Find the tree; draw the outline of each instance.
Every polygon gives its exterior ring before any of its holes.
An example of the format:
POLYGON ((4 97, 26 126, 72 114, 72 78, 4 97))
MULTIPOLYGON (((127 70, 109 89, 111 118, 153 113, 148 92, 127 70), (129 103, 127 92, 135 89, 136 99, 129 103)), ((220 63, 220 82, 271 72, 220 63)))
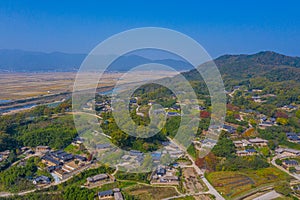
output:
POLYGON ((268 157, 270 155, 270 151, 268 147, 262 147, 260 150, 263 156, 268 157))
POLYGON ((242 126, 238 126, 237 131, 238 133, 242 133, 244 129, 243 128, 242 126))
POLYGON ((218 161, 215 155, 211 152, 206 156, 205 155, 204 161, 205 159, 205 169, 209 171, 214 171, 216 170, 216 166, 218 162, 218 161))
POLYGON ((33 185, 32 182, 27 181, 29 177, 33 177, 36 173, 37 172, 37 168, 36 164, 38 160, 38 159, 32 157, 27 160, 26 159, 26 164, 23 166, 14 165, 0 173, 0 183, 2 187, 6 190, 10 191, 14 191, 14 192, 22 190, 31 189, 33 185))
POLYGON ((189 146, 187 150, 188 154, 191 155, 195 160, 197 157, 197 153, 196 149, 193 144, 189 146))
POLYGON ((268 162, 260 157, 256 156, 247 156, 243 157, 237 157, 227 158, 224 163, 221 164, 221 166, 218 166, 218 169, 229 171, 235 171, 245 169, 250 169, 255 170, 269 167, 269 166, 268 162))
POLYGON ((210 117, 210 113, 206 111, 201 111, 200 116, 201 119, 205 118, 209 118, 210 117))
POLYGON ((17 160, 17 156, 15 152, 15 150, 11 150, 13 151, 10 151, 10 153, 7 159, 9 163, 11 163, 17 160))
POLYGON ((268 145, 268 146, 271 150, 275 150, 275 149, 277 146, 274 141, 275 140, 269 140, 268 145))
POLYGON ((256 121, 254 119, 250 119, 249 122, 250 123, 252 127, 256 127, 257 125, 256 121))
POLYGON ((282 164, 282 160, 278 159, 276 159, 275 162, 276 164, 281 166, 282 164))
POLYGON ((229 139, 225 137, 222 137, 214 147, 212 150, 212 151, 216 156, 221 157, 232 157, 234 152, 235 152, 235 147, 232 141, 232 140, 229 139))
POLYGON ((295 167, 289 167, 289 172, 291 173, 295 173, 297 171, 295 167))
POLYGON ((93 200, 94 198, 94 192, 89 190, 85 188, 81 188, 76 186, 70 186, 66 188, 63 195, 65 200, 75 200, 79 199, 84 200, 93 200))
POLYGON ((286 125, 288 122, 288 120, 284 118, 277 118, 276 122, 281 125, 286 125))
POLYGON ((297 110, 296 112, 296 116, 299 120, 300 118, 300 110, 297 110))
POLYGON ((129 136, 121 131, 122 130, 116 130, 118 131, 114 131, 111 136, 112 138, 112 142, 117 145, 121 147, 123 147, 127 146, 128 142, 128 140, 129 136))
POLYGON ((205 158, 202 158, 198 157, 195 162, 196 165, 200 168, 204 168, 205 166, 205 158))
POLYGON ((244 136, 246 137, 250 137, 253 133, 254 135, 255 129, 254 128, 250 128, 248 129, 244 132, 244 136))
POLYGON ((12 137, 8 134, 2 131, 2 133, 0 130, 0 151, 9 150, 15 148, 17 145, 17 143, 13 137, 12 137))
POLYGON ((276 112, 275 114, 276 118, 283 118, 287 119, 288 117, 288 115, 286 113, 282 112, 276 112))

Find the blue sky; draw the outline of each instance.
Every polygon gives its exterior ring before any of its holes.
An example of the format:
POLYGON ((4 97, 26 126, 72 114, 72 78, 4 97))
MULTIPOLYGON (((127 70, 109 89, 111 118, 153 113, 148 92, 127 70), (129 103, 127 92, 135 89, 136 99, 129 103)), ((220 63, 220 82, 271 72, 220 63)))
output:
POLYGON ((256 0, 240 1, 169 1, 144 1, 76 1, 48 0, 43 1, 23 0, 18 1, 2 0, 0 4, 0 49, 18 49, 49 52, 58 51, 73 53, 87 53, 97 44, 111 35, 128 29, 147 26, 156 26, 174 29, 186 34, 195 39, 214 57, 224 54, 253 53, 264 50, 270 50, 290 55, 300 56, 300 14, 299 10, 300 1, 260 1, 256 0))

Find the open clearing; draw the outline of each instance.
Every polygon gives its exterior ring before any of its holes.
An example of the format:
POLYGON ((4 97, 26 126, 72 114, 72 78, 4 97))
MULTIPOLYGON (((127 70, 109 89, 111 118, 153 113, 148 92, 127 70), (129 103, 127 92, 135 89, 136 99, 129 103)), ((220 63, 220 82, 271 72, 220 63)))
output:
POLYGON ((203 192, 206 190, 207 190, 204 186, 204 182, 203 184, 200 178, 193 167, 187 167, 189 168, 184 168, 182 169, 183 173, 184 180, 183 184, 185 188, 187 193, 191 194, 196 193, 203 192))
MULTIPOLYGON (((55 94, 63 92, 71 92, 73 89, 74 81, 77 74, 76 72, 53 72, 49 73, 0 73, 0 100, 13 100, 50 94, 55 94)), ((171 77, 179 73, 176 72, 167 71, 136 71, 136 72, 127 74, 125 73, 105 73, 101 78, 98 83, 98 88, 102 87, 113 86, 116 82, 120 82, 122 84, 138 83, 152 79, 157 79, 167 77, 171 77), (126 74, 126 79, 122 78, 126 74)), ((95 86, 95 83, 90 80, 98 80, 100 74, 96 73, 86 72, 79 73, 83 79, 85 88, 91 88, 95 86)))
POLYGON ((174 198, 174 200, 212 200, 209 195, 196 195, 194 196, 188 196, 180 198, 174 198))
MULTIPOLYGON (((4 73, 0 74, 0 88, 1 92, 0 95, 0 99, 18 99, 32 97, 49 94, 50 93, 52 94, 64 92, 71 92, 73 88, 76 73, 72 72, 55 72, 53 73, 4 73)), ((118 73, 113 73, 111 74, 107 74, 105 78, 105 84, 102 84, 102 86, 109 85, 116 79, 122 75, 118 73)), ((87 77, 94 75, 87 72, 87 77)))
POLYGON ((134 187, 132 187, 129 189, 125 189, 129 194, 133 195, 139 199, 148 200, 160 200, 165 198, 174 196, 178 195, 178 194, 175 189, 176 188, 168 187, 155 187, 142 185, 138 185, 134 187))

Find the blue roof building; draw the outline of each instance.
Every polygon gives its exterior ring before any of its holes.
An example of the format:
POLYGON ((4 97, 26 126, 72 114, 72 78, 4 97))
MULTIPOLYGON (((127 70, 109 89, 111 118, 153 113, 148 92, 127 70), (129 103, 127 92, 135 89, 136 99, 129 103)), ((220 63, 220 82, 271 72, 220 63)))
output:
POLYGON ((107 190, 107 191, 98 192, 98 197, 101 198, 108 197, 112 197, 114 194, 115 193, 111 190, 107 190))
POLYGON ((166 173, 166 169, 162 167, 158 167, 156 173, 158 176, 164 176, 166 173))
POLYGON ((223 127, 224 130, 232 134, 236 132, 236 128, 225 124, 223 127))
POLYGON ((179 113, 175 112, 169 112, 166 114, 170 117, 177 116, 181 116, 179 113))
POLYGON ((143 153, 139 151, 135 150, 130 150, 130 152, 129 152, 131 156, 143 156, 143 153))
POLYGON ((284 165, 291 166, 297 166, 298 164, 299 163, 295 160, 284 160, 283 163, 284 165))

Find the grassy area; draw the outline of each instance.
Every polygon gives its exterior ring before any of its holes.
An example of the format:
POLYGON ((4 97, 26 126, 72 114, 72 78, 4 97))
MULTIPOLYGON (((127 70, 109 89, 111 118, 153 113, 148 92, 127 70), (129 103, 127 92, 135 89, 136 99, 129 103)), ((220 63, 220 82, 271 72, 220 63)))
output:
POLYGON ((104 191, 116 188, 121 188, 123 191, 126 187, 127 188, 131 187, 137 184, 136 182, 132 181, 116 181, 116 182, 103 185, 101 187, 99 190, 100 191, 104 191))
POLYGON ((300 144, 296 143, 293 143, 288 141, 284 141, 280 144, 288 148, 299 150, 300 150, 300 144))
POLYGON ((178 195, 178 194, 174 188, 170 187, 156 187, 141 185, 136 185, 138 186, 127 188, 129 189, 124 189, 128 194, 132 195, 138 199, 149 200, 159 200, 165 198, 174 196, 178 195))
POLYGON ((197 156, 197 151, 194 146, 193 144, 189 146, 187 150, 188 154, 195 160, 197 156))
POLYGON ((77 146, 75 146, 71 144, 69 145, 63 150, 69 153, 76 154, 83 154, 84 152, 80 150, 81 149, 77 146))
POLYGON ((117 180, 129 180, 138 182, 149 183, 150 177, 150 173, 130 173, 120 172, 120 171, 116 173, 115 176, 117 180))
POLYGON ((106 166, 99 166, 101 167, 89 169, 73 177, 69 180, 57 186, 58 188, 56 189, 61 190, 65 190, 63 189, 67 186, 77 186, 79 187, 85 183, 86 183, 86 178, 97 175, 98 174, 105 173, 109 173, 109 174, 113 173, 114 170, 113 169, 106 166))
POLYGON ((273 167, 263 169, 255 170, 225 171, 213 172, 207 175, 208 179, 217 190, 227 199, 231 199, 237 197, 246 193, 250 190, 264 186, 269 185, 275 184, 281 181, 287 181, 290 177, 286 174, 278 169, 273 167))
POLYGON ((181 158, 176 159, 176 162, 180 163, 178 162, 180 162, 192 164, 192 163, 188 158, 184 157, 179 157, 181 158))

